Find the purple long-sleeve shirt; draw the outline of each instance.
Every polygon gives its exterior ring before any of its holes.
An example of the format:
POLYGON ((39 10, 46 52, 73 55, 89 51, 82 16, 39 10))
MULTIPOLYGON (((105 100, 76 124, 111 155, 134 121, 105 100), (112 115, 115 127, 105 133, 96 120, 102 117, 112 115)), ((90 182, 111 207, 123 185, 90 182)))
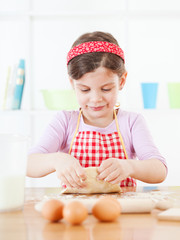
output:
MULTIPOLYGON (((146 123, 142 115, 136 113, 124 111, 119 109, 117 116, 119 127, 122 137, 124 141, 125 148, 129 159, 134 159, 145 160, 153 158, 159 159, 167 168, 166 161, 157 148, 154 143, 146 125, 146 123)), ((77 124, 78 117, 79 115, 79 111, 58 111, 54 117, 47 127, 44 133, 40 139, 37 145, 31 148, 29 153, 53 153, 59 151, 63 152, 68 153, 70 146, 77 124)), ((116 125, 114 119, 108 126, 104 128, 95 127, 84 123, 82 115, 81 116, 79 127, 79 131, 97 131, 103 134, 108 134, 117 131, 116 125)))

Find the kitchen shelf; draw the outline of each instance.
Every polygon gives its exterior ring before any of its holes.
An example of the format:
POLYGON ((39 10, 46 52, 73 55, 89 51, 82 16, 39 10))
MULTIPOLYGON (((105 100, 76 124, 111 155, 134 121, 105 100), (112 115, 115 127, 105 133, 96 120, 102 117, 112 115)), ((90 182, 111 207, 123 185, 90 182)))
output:
MULTIPOLYGON (((23 115, 32 116, 51 115, 55 114, 59 111, 62 111, 60 110, 0 110, 0 115, 23 115)), ((180 109, 133 109, 131 110, 126 110, 128 111, 130 111, 142 114, 152 114, 156 116, 157 115, 171 114, 176 115, 180 115, 180 109)), ((123 107, 122 109, 126 111, 123 107)))
POLYGON ((6 115, 27 115, 31 116, 42 115, 47 115, 55 113, 54 114, 58 111, 52 110, 3 110, 5 111, 0 111, 0 116, 1 114, 6 115))
POLYGON ((95 16, 112 16, 121 15, 122 17, 126 14, 125 13, 124 11, 86 11, 80 12, 82 11, 76 12, 72 11, 52 12, 44 12, 26 11, 27 12, 21 11, 17 12, 19 11, 6 12, 0 11, 0 16, 5 17, 10 16, 14 17, 18 16, 35 17, 78 17, 95 16))
POLYGON ((104 17, 111 16, 119 16, 123 18, 127 16, 131 18, 180 18, 180 11, 176 10, 167 11, 167 10, 162 11, 146 10, 141 10, 143 11, 138 10, 134 11, 130 10, 129 11, 125 10, 121 10, 113 11, 112 10, 108 11, 99 11, 95 10, 93 11, 52 11, 44 12, 38 11, 40 12, 34 11, 0 11, 0 17, 51 17, 79 17, 100 16, 106 16, 104 17))

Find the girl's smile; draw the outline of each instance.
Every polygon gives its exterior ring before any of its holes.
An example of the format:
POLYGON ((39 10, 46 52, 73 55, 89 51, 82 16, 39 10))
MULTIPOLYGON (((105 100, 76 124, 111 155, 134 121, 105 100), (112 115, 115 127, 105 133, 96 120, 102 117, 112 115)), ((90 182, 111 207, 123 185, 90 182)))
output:
POLYGON ((93 107, 92 105, 92 107, 90 106, 88 107, 94 111, 100 111, 105 107, 103 106, 93 107))

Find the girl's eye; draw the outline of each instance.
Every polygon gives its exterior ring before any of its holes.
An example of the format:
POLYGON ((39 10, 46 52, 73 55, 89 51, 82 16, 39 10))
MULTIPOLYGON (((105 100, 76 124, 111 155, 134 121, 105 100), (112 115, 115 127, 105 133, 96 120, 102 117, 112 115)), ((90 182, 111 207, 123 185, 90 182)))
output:
POLYGON ((112 89, 101 89, 104 91, 110 91, 112 89))
POLYGON ((90 90, 88 89, 81 89, 82 92, 88 92, 90 90))

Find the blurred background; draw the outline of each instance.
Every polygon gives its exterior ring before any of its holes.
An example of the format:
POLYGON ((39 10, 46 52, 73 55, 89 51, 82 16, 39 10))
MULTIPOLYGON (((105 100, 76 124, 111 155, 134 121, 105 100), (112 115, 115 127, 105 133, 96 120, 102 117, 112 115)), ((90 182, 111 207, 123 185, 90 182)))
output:
MULTIPOLYGON (((110 32, 118 41, 125 53, 126 67, 128 74, 127 82, 119 97, 122 109, 141 113, 146 119, 154 140, 160 151, 166 157, 169 168, 169 173, 166 181, 160 185, 180 185, 180 108, 179 103, 180 93, 176 93, 175 105, 170 104, 170 93, 168 89, 169 84, 176 83, 175 89, 179 88, 180 80, 179 61, 180 51, 180 0, 113 0, 109 1, 99 0, 86 1, 82 0, 0 0, 0 118, 0 133, 11 133, 22 134, 30 137, 30 146, 36 143, 44 129, 59 107, 54 106, 48 105, 43 96, 44 91, 51 90, 71 90, 68 79, 66 65, 66 56, 76 38, 85 32, 98 31, 110 32), (14 90, 17 79, 19 63, 22 58, 25 63, 25 79, 22 90, 21 107, 13 109, 11 104, 14 99, 14 90), (156 104, 149 108, 144 106, 141 83, 156 83, 157 87, 156 96, 156 104)), ((52 175, 41 179, 27 179, 27 186, 59 186, 56 177, 52 175)))

